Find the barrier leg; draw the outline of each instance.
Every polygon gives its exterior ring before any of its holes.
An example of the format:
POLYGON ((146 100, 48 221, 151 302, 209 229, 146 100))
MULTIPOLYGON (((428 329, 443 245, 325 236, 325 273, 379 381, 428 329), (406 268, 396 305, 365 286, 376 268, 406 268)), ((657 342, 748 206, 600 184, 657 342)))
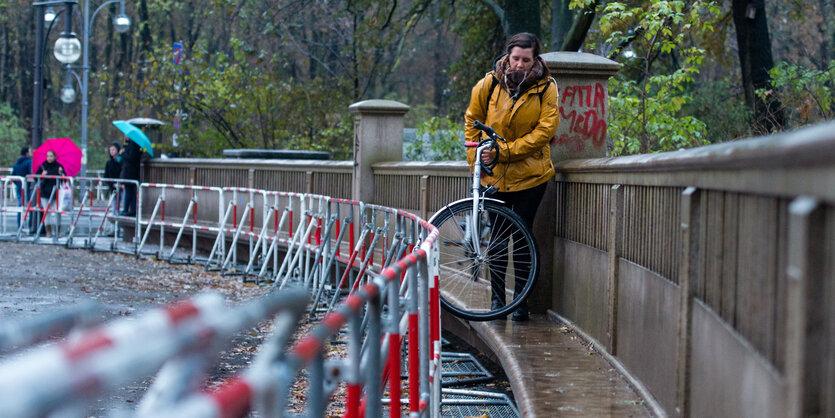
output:
POLYGON ((224 258, 224 252, 223 250, 224 246, 223 241, 225 236, 224 233, 225 226, 228 221, 229 217, 232 213, 234 202, 230 201, 230 202, 225 212, 222 220, 218 227, 218 234, 215 241, 212 249, 206 263, 206 267, 209 268, 211 265, 215 255, 219 253, 218 259, 218 263, 220 263, 220 260, 224 258))
POLYGON ((237 226, 233 238, 232 242, 230 246, 230 250, 227 255, 220 267, 221 272, 226 269, 226 267, 232 260, 233 266, 237 266, 237 251, 235 250, 237 247, 237 243, 244 225, 250 213, 249 209, 251 208, 251 202, 248 202, 244 210, 241 221, 237 226))
POLYGON ((173 260, 174 254, 178 246, 182 236, 185 229, 186 223, 190 217, 192 211, 194 206, 194 200, 192 199, 188 206, 180 228, 173 244, 170 252, 167 258, 168 262, 172 262, 173 260))
POLYGON ((139 257, 148 237, 154 222, 162 201, 161 196, 157 201, 150 217, 148 220, 146 229, 142 239, 136 251, 136 256, 139 257))
MULTIPOLYGON (((269 230, 269 223, 275 213, 275 209, 271 207, 263 221, 261 230, 258 235, 258 239, 254 245, 250 252, 250 258, 247 265, 243 272, 244 279, 250 274, 254 264, 258 250, 262 249, 266 250, 266 246, 264 242, 269 230)), ((265 257, 266 253, 263 250, 260 257, 263 264, 266 260, 265 257)))

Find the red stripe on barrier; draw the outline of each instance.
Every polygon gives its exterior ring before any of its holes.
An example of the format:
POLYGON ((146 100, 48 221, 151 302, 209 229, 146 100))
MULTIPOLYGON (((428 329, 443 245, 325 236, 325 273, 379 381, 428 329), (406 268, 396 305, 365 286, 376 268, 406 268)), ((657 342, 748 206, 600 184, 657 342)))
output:
POLYGON ((379 290, 380 290, 377 286, 371 283, 370 283, 363 286, 363 290, 365 291, 368 296, 369 300, 375 297, 379 294, 379 290))
MULTIPOLYGON (((374 250, 373 248, 370 250, 371 252, 368 265, 373 267, 374 263, 374 250)), ((373 231, 371 234, 370 232, 370 237, 369 242, 373 242, 373 241, 375 237, 375 233, 373 231)), ((363 248, 363 259, 366 259, 365 258, 366 252, 365 254, 366 248, 364 243, 363 248)))
MULTIPOLYGON (((339 237, 341 224, 339 219, 336 219, 335 224, 336 228, 335 237, 339 237)), ((336 242, 336 255, 338 258, 341 254, 340 242, 336 242)))
POLYGON ((349 227, 349 242, 352 249, 355 243, 355 230, 354 222, 350 222, 349 227))
POLYGON ((347 391, 346 412, 344 416, 346 418, 359 418, 359 404, 361 392, 361 387, 357 384, 348 384, 347 387, 347 391))
POLYGON ((322 224, 322 220, 321 218, 317 218, 317 227, 315 237, 316 241, 316 245, 321 245, 321 240, 322 224))
POLYGON ((64 354, 70 362, 75 362, 87 355, 102 348, 113 346, 113 340, 101 331, 94 331, 86 336, 81 340, 73 343, 68 343, 62 347, 64 354))
POLYGON ((381 262, 381 266, 385 266, 386 264, 386 253, 385 249, 388 248, 388 234, 384 234, 383 247, 382 246, 383 249, 381 258, 382 258, 381 262))
POLYGON ((389 337, 389 378, 390 418, 396 418, 401 417, 401 406, 400 402, 401 390, 401 382, 400 373, 401 367, 400 348, 401 346, 400 335, 396 333, 392 333, 389 337))
POLYGON ((339 330, 343 326, 345 322, 345 318, 340 312, 332 311, 322 320, 322 324, 328 328, 331 332, 335 332, 339 330))
MULTIPOLYGON (((439 300, 438 276, 434 276, 434 286, 430 288, 430 328, 431 342, 433 343, 440 340, 440 323, 439 300)), ((440 355, 439 353, 433 353, 433 359, 440 355)))
POLYGON ((289 229, 288 236, 292 237, 293 235, 293 210, 290 210, 289 213, 289 229))
POLYGON ((199 309, 190 301, 185 301, 176 303, 164 309, 169 318, 172 323, 176 324, 185 319, 191 316, 195 315, 199 313, 199 309))
POLYGON ((214 401, 220 410, 221 416, 225 418, 240 417, 246 416, 250 409, 251 402, 250 402, 253 392, 251 386, 239 377, 228 381, 217 391, 210 394, 211 399, 214 401))
MULTIPOLYGON (((301 225, 309 225, 311 221, 312 217, 311 215, 308 215, 306 223, 301 225)), ((308 235, 307 240, 307 244, 310 244, 311 242, 312 236, 310 235, 308 235)), ((302 220, 303 222, 303 219, 300 219, 300 225, 302 220)))
POLYGON ((350 295, 345 301, 345 305, 349 307, 353 312, 357 312, 361 309, 364 302, 361 298, 355 295, 350 295))
POLYGON ((397 268, 391 267, 389 267, 384 270, 380 273, 386 280, 387 281, 393 281, 400 271, 405 271, 404 269, 400 269, 398 265, 397 268))
POLYGON ((297 342, 294 347, 293 351, 304 363, 311 361, 318 352, 321 347, 321 342, 311 335, 307 335, 297 342))
POLYGON ((408 319, 409 323, 408 340, 409 352, 408 350, 409 362, 409 402, 410 412, 418 412, 418 406, 420 398, 420 389, 419 384, 420 374, 419 341, 418 337, 419 331, 418 314, 409 314, 408 319))

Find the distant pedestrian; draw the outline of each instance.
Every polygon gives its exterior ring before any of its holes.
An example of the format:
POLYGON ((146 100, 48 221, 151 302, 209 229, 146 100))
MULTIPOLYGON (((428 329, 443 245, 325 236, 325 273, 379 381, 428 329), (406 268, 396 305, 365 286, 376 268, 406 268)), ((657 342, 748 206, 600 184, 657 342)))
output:
MULTIPOLYGON (((21 148, 20 154, 13 167, 11 175, 16 176, 25 177, 32 173, 32 154, 30 149, 27 145, 21 148)), ((25 180, 22 182, 14 182, 18 198, 18 205, 21 207, 25 207, 26 203, 28 202, 31 189, 25 180), (24 184, 26 185, 24 194, 24 184)), ((18 227, 21 221, 21 214, 17 215, 18 227)))
MULTIPOLYGON (((140 177, 140 167, 142 151, 138 144, 126 138, 122 152, 121 171, 120 178, 124 180, 132 180, 139 181, 140 177)), ((124 216, 136 216, 137 196, 136 184, 130 182, 124 184, 125 193, 124 194, 124 209, 120 214, 124 216)))
MULTIPOLYGON (((121 175, 121 164, 122 158, 120 154, 121 148, 118 142, 114 142, 108 147, 109 157, 105 165, 104 178, 119 179, 121 175)), ((122 193, 120 193, 117 182, 107 182, 108 190, 111 194, 115 192, 117 194, 114 198, 112 210, 114 214, 118 214, 120 204, 122 200, 122 193)))

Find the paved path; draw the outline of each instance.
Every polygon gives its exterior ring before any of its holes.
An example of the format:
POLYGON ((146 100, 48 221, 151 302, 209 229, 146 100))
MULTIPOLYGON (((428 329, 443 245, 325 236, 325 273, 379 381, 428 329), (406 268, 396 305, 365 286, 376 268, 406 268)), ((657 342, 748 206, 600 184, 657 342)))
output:
POLYGON ((469 322, 458 319, 444 311, 443 326, 487 352, 491 352, 502 365, 509 378, 518 409, 525 417, 579 416, 588 417, 648 417, 653 415, 642 397, 606 358, 570 328, 543 315, 533 315, 531 321, 520 323, 508 319, 484 322, 469 322))

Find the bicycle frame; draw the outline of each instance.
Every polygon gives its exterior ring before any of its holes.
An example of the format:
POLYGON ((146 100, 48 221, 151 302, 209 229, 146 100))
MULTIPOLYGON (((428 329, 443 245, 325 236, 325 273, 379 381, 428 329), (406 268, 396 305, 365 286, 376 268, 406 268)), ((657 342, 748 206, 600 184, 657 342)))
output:
POLYGON ((482 152, 487 149, 491 148, 492 144, 486 143, 477 147, 476 152, 476 162, 474 165, 472 180, 472 194, 473 210, 468 225, 465 226, 468 230, 466 234, 470 237, 476 256, 482 258, 480 240, 478 234, 478 216, 482 203, 483 196, 481 196, 480 189, 481 165, 478 161, 482 152))

